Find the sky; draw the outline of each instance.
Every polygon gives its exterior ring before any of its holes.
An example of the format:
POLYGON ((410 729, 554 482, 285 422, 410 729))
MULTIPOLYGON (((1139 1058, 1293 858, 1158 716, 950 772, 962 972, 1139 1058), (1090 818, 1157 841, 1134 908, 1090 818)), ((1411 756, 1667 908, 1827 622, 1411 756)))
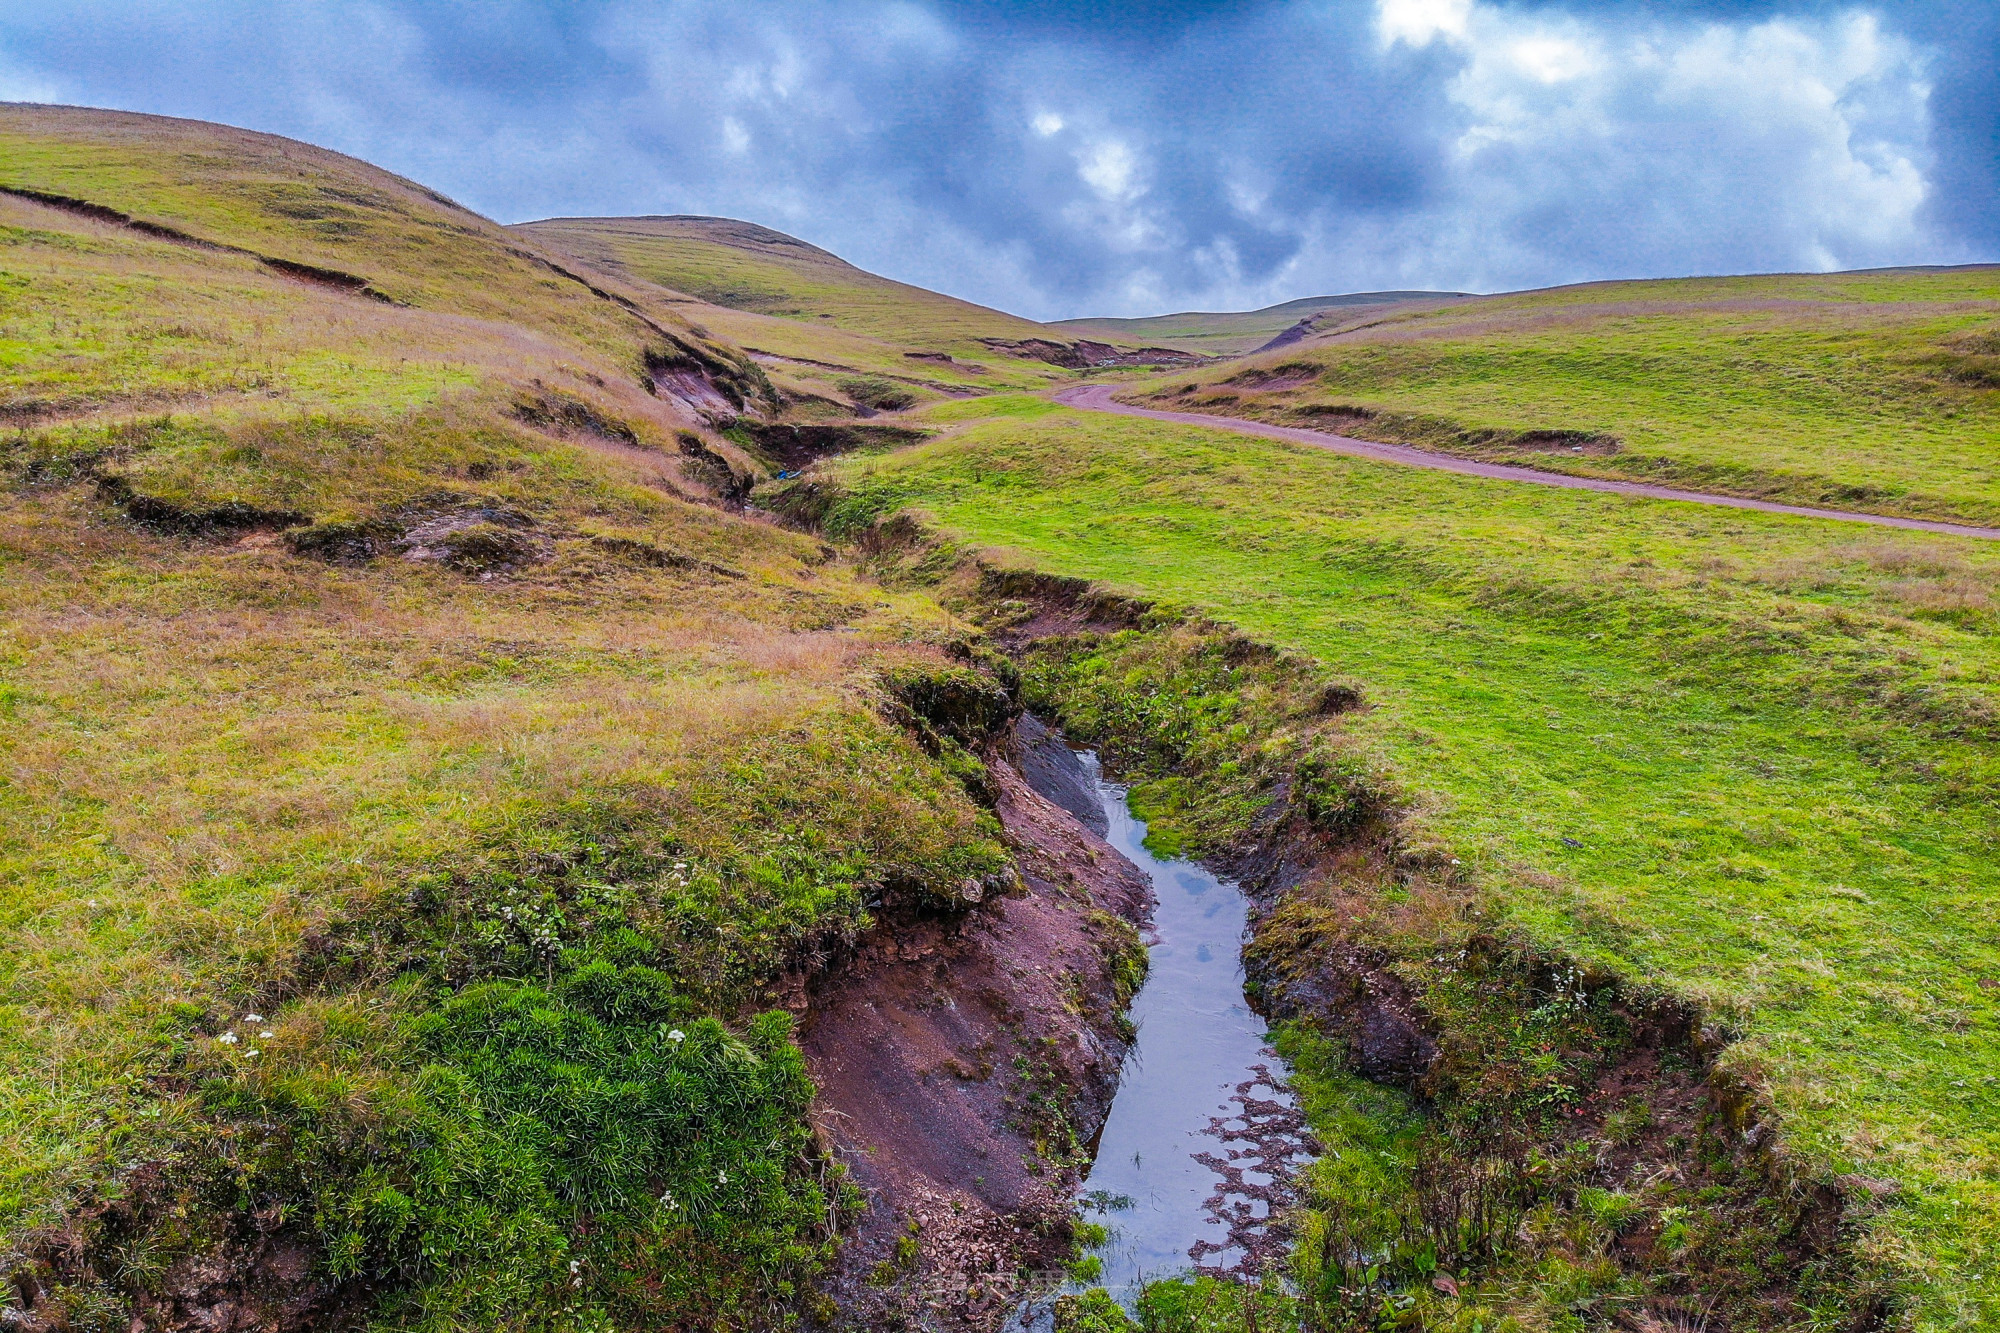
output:
POLYGON ((63 102, 201 118, 293 136, 368 159, 506 222, 554 216, 698 212, 753 220, 807 239, 873 271, 1040 319, 1250 308, 1303 296, 1395 288, 1495 291, 1599 279, 2000 260, 2000 0, 1886 0, 1875 4, 1548 0, 1252 0, 1180 3, 952 0, 0 0, 0 100, 63 102))

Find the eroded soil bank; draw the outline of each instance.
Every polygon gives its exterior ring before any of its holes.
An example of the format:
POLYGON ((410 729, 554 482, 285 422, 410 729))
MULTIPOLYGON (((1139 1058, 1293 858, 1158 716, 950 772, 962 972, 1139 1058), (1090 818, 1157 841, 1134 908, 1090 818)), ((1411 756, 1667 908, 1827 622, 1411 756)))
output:
MULTIPOLYGON (((936 541, 906 518, 889 518, 857 537, 884 577, 924 583, 989 634, 1021 671, 1024 703, 1100 754, 1192 857, 1239 882, 1253 903, 1246 971, 1257 1010, 1316 1052, 1322 1094, 1371 1085, 1402 1108, 1379 1142, 1382 1169, 1363 1180, 1308 1181, 1283 1289, 1265 1286, 1257 1327, 1373 1328, 1382 1317, 1450 1329, 1512 1317, 1529 1326, 1740 1329, 1875 1329, 1890 1317, 1885 1279, 1853 1245, 1880 1195, 1871 1182, 1818 1177, 1784 1150, 1781 1130, 1755 1090, 1716 1066, 1731 1033, 1691 1003, 1545 950, 1518 930, 1442 846, 1409 831, 1406 792, 1346 736, 1343 717, 1367 705, 1365 686, 1207 620, 1054 576, 993 569, 936 541)), ((841 503, 823 484, 800 489, 814 519, 841 503)))
POLYGON ((1146 877, 1077 816, 1096 813, 1073 756, 1031 718, 1022 718, 984 760, 997 813, 1022 872, 1018 885, 960 914, 887 922, 867 937, 851 959, 824 972, 799 1038, 817 1086, 821 1137, 866 1200, 826 1290, 844 1327, 995 1327, 1024 1288, 1021 1273, 1059 1271, 1072 1255, 1072 1200, 1089 1144, 1106 1117, 1131 1035, 1121 1016, 1145 965, 1137 932, 1153 902, 1146 877))

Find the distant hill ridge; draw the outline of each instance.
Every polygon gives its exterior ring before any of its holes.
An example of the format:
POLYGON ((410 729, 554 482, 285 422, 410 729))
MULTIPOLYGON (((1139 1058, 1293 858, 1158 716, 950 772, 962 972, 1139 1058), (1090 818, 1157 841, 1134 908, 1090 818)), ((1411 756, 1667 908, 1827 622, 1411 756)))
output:
POLYGON ((700 215, 658 215, 641 217, 557 218, 517 225, 516 232, 628 281, 647 284, 684 309, 701 304, 700 322, 746 347, 795 394, 835 401, 858 392, 884 406, 902 396, 901 389, 884 393, 855 384, 855 375, 891 376, 911 389, 953 393, 989 391, 1008 379, 1041 383, 1049 373, 1025 371, 1021 363, 1040 363, 1062 371, 1121 364, 1173 364, 1193 359, 1186 351, 1135 348, 1124 338, 1084 340, 1064 330, 868 272, 821 248, 760 224, 700 215), (996 356, 1014 364, 1003 370, 988 363, 996 356))
POLYGON ((1397 290, 1305 297, 1250 311, 1232 312, 1190 311, 1146 317, 1085 317, 1055 322, 1050 326, 1074 335, 1109 340, 1137 340, 1211 356, 1233 356, 1267 348, 1280 337, 1294 342, 1312 332, 1312 324, 1324 312, 1424 302, 1446 303, 1474 298, 1471 293, 1439 291, 1397 290))

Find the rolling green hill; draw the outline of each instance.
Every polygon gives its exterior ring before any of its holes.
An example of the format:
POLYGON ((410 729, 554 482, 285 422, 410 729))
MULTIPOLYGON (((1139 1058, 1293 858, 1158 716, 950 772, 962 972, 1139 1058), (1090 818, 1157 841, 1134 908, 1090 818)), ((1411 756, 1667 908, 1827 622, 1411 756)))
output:
MULTIPOLYGON (((1238 347, 1311 317, 1300 344, 1133 385, 1147 402, 1363 433, 1543 466, 1928 516, 1994 519, 1996 269, 1612 284, 1492 297, 1043 326, 872 276, 777 232, 716 219, 570 219, 504 228, 366 163, 268 135, 122 113, 0 106, 0 1224, 8 1320, 28 1333, 160 1327, 759 1328, 841 1317, 819 1288, 861 1203, 831 1171, 790 1018, 772 1007, 881 932, 888 899, 951 912, 1009 879, 1019 840, 997 823, 991 758, 907 701, 977 712, 1007 685, 1115 759, 1160 842, 1278 876, 1249 959, 1264 995, 1302 995, 1281 1030, 1322 1143, 1283 1282, 1253 1292, 1162 1282, 1155 1330, 1975 1329, 2000 1323, 2000 890, 1995 868, 2000 550, 1991 544, 1404 470, 1249 437, 1064 410, 1046 392, 1091 375, 1081 339, 1238 347), (770 484, 751 429, 903 410, 946 435, 770 484), (1359 994, 1387 995, 1440 1056, 1429 1074, 1368 1083, 1336 1019, 1359 994), (963 615, 1016 638, 1018 663, 999 662, 963 615)), ((1082 1156, 1025 1049, 1014 1120, 1034 1173, 1056 1179, 1082 1156)), ((869 1291, 903 1282, 932 1233, 899 1219, 869 1291)))
POLYGON ((741 311, 815 321, 889 342, 906 342, 942 350, 977 348, 979 338, 1028 338, 1046 335, 1046 329, 1031 321, 868 273, 820 248, 768 228, 723 218, 679 216, 599 219, 555 219, 522 225, 514 230, 561 244, 572 252, 714 305, 741 311))
POLYGON ((1505 295, 1445 306, 1398 308, 1346 322, 1300 344, 1160 383, 1151 400, 1585 474, 1634 478, 1802 504, 1985 523, 2000 516, 2000 394, 2000 268, 1989 267, 1607 283, 1505 295))
POLYGON ((788 968, 865 930, 885 885, 944 901, 1007 863, 989 810, 876 705, 879 672, 940 670, 953 623, 925 599, 882 592, 806 538, 719 505, 757 471, 716 427, 774 402, 756 366, 637 287, 627 292, 405 180, 306 144, 191 122, 57 108, 0 106, 0 888, 0 1235, 9 1322, 30 1329, 190 1328, 219 1319, 279 1327, 730 1327, 795 1309, 835 1251, 828 1210, 847 1206, 806 1120, 813 1094, 785 1012, 763 1013, 788 968))
POLYGON ((744 346, 803 407, 816 401, 843 406, 898 405, 1067 382, 1084 366, 1137 351, 1130 347, 1077 348, 1078 335, 868 273, 809 243, 754 224, 707 217, 646 217, 599 219, 555 219, 521 225, 513 230, 631 282, 649 285, 689 319, 744 346))
POLYGON ((1363 319, 1391 307, 1417 302, 1438 303, 1465 296, 1461 293, 1394 291, 1301 298, 1248 312, 1191 312, 1136 318, 1089 317, 1051 322, 1050 327, 1093 339, 1158 344, 1211 356, 1232 357, 1255 351, 1285 332, 1299 327, 1302 334, 1332 315, 1345 322, 1363 319))

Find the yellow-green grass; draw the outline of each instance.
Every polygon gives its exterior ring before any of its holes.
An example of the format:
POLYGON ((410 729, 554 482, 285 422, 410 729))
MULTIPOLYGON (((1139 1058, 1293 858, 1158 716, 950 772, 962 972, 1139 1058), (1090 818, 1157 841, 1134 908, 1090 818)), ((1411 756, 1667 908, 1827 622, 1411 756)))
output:
MULTIPOLYGON (((432 305, 394 305, 274 271, 251 255, 194 246, 30 199, 0 194, 0 425, 36 434, 27 451, 51 457, 107 458, 106 429, 119 422, 180 412, 183 424, 285 413, 405 412, 481 385, 510 385, 523 394, 579 394, 633 444, 670 451, 675 431, 703 424, 689 406, 669 394, 649 394, 641 370, 644 349, 670 350, 657 332, 614 303, 565 278, 520 294, 523 324, 457 310, 478 282, 446 283, 432 305)), ((43 192, 119 199, 117 171, 96 186, 47 162, 91 158, 88 141, 56 135, 37 180, 43 192)), ((346 196, 367 185, 372 169, 333 158, 317 188, 346 196)), ((321 490, 365 483, 379 459, 318 472, 321 490)), ((484 245, 492 265, 514 264, 511 239, 498 235, 464 239, 468 253, 484 245)), ((739 353, 708 347, 690 333, 687 340, 729 371, 746 364, 739 353)), ((356 240, 366 260, 395 250, 356 240)), ((111 130, 124 130, 128 117, 106 117, 111 130)), ((583 433, 600 450, 620 444, 583 433)), ((248 494, 213 498, 259 502, 248 494)), ((103 153, 124 142, 115 132, 103 153)), ((168 122, 184 138, 196 131, 168 122)), ((657 470, 673 471, 664 454, 657 470)))
POLYGON ((1410 301, 1449 298, 1460 294, 1397 291, 1301 298, 1247 312, 1188 312, 1146 317, 1085 317, 1051 322, 1050 327, 1077 336, 1096 340, 1170 347, 1212 356, 1233 357, 1252 352, 1304 319, 1322 314, 1349 320, 1378 316, 1385 308, 1410 301))
MULTIPOLYGON (((796 1158, 803 1076, 768 1022, 735 1047, 700 1014, 740 1020, 804 952, 867 926, 867 901, 885 885, 943 895, 1002 864, 990 814, 870 702, 883 666, 931 660, 954 626, 926 599, 882 593, 799 534, 674 498, 656 460, 691 416, 639 386, 640 357, 661 335, 615 302, 522 257, 530 244, 365 165, 266 137, 118 114, 0 108, 0 183, 87 200, 224 244, 361 274, 403 306, 284 276, 250 255, 192 245, 28 199, 0 202, 0 820, 0 1248, 12 1273, 37 1235, 150 1162, 183 1194, 181 1211, 137 1241, 113 1285, 78 1278, 49 1296, 77 1327, 113 1317, 166 1266, 202 1252, 244 1191, 274 1202, 329 1263, 378 1285, 389 1322, 534 1322, 550 1293, 598 1323, 724 1322, 811 1269, 820 1222, 796 1158), (563 995, 559 949, 528 969, 477 952, 521 933, 512 903, 564 903, 548 938, 659 998, 699 1045, 786 1085, 753 1108, 789 1125, 741 1149, 766 1193, 733 1204, 749 1238, 722 1256, 662 1207, 619 1227, 584 1293, 547 1279, 586 1247, 542 1129, 503 1142, 451 1080, 489 1077, 510 1048, 444 1042, 434 1016, 497 978, 544 1020, 587 1034, 596 1020, 563 995), (409 526, 474 509, 520 543, 506 562, 404 560, 390 539, 409 526), (300 523, 377 546, 372 562, 341 564, 292 552, 300 523), (274 1125, 287 1148, 249 1152, 274 1125)), ((618 1030, 658 1067, 678 1050, 649 1021, 618 1030)), ((612 1167, 653 1174, 577 1129, 561 1139, 612 1167)), ((576 1056, 567 1111, 589 1110, 591 1062, 576 1056)), ((358 559, 338 541, 295 548, 358 559)))
POLYGON ((1330 335, 1224 367, 1156 382, 1158 401, 1518 461, 1570 472, 1628 477, 1807 504, 1986 522, 2000 516, 2000 268, 1981 268, 1604 283, 1357 316, 1330 335), (1509 440, 1522 431, 1569 431, 1615 436, 1619 451, 1601 455, 1601 442, 1509 440), (1371 421, 1326 412, 1343 404, 1372 410, 1371 421))
POLYGON ((2000 990, 2000 877, 1994 855, 2000 662, 1993 635, 2000 552, 1982 543, 1857 532, 1847 526, 1442 476, 1194 429, 1065 414, 986 423, 899 454, 840 465, 858 514, 914 507, 948 532, 1038 566, 1211 612, 1365 682, 1374 707, 1352 723, 1417 796, 1408 836, 1460 856, 1504 917, 1542 942, 1698 999, 1737 1034, 1726 1061, 1764 1090, 1808 1172, 1896 1180, 1904 1191, 1865 1227, 1862 1245, 1890 1266, 1924 1329, 1983 1327, 2000 1318, 2000 990))
MULTIPOLYGON (((490 320, 592 350, 621 364, 625 378, 636 380, 639 350, 654 334, 627 309, 552 269, 534 244, 430 191, 365 163, 295 141, 195 121, 71 108, 0 103, 0 185, 80 200, 214 244, 352 275, 391 300, 427 310, 490 320)), ((686 326, 669 311, 654 311, 679 332, 686 326)), ((239 270, 256 263, 238 256, 239 270)))
POLYGON ((549 248, 571 253, 600 269, 689 298, 680 307, 690 320, 778 363, 780 368, 808 380, 831 380, 844 368, 952 385, 974 392, 1048 383, 1069 373, 1044 363, 1013 357, 980 343, 980 338, 1073 340, 1031 321, 868 273, 817 247, 754 224, 698 216, 547 220, 513 228, 549 248), (947 355, 959 364, 912 359, 909 352, 947 355))
POLYGON ((415 406, 500 367, 518 368, 538 350, 551 362, 561 355, 557 345, 535 334, 342 296, 276 275, 248 258, 194 250, 20 200, 0 196, 0 405, 17 425, 93 415, 285 401, 320 408, 358 405, 415 406))
POLYGON ((611 488, 596 496, 605 526, 691 551, 716 549, 762 573, 751 583, 661 574, 568 541, 544 576, 495 589, 438 569, 337 570, 289 556, 271 543, 200 548, 134 532, 77 492, 11 499, 4 507, 7 779, 1 791, 8 946, 0 966, 9 1068, 0 1125, 5 1234, 48 1220, 65 1198, 56 1182, 101 1169, 110 1126, 152 1114, 158 1092, 146 1083, 149 1028, 172 1000, 242 1003, 284 982, 302 931, 425 870, 557 817, 565 807, 636 790, 664 792, 678 833, 726 845, 748 811, 719 757, 782 750, 790 734, 858 725, 842 684, 865 666, 874 636, 836 634, 836 621, 881 625, 895 638, 898 612, 832 571, 804 579, 804 544, 774 532, 760 541, 638 490, 611 488))

